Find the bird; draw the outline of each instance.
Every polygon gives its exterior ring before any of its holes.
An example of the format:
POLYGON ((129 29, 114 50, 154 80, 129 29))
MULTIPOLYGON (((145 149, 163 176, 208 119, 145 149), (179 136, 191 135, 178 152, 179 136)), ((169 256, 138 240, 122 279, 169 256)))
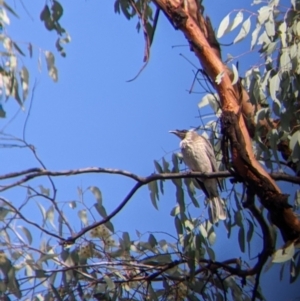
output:
MULTIPOLYGON (((181 151, 183 158, 184 163, 188 166, 191 171, 198 172, 209 173, 218 171, 217 166, 216 160, 212 146, 208 140, 202 136, 201 136, 193 129, 191 130, 173 130, 168 132, 175 134, 181 139, 180 145, 181 151)), ((206 196, 209 202, 211 213, 212 222, 216 223, 220 220, 226 220, 226 213, 225 204, 219 194, 217 185, 221 188, 218 179, 214 178, 207 179, 201 178, 196 178, 197 183, 201 188, 206 196)))

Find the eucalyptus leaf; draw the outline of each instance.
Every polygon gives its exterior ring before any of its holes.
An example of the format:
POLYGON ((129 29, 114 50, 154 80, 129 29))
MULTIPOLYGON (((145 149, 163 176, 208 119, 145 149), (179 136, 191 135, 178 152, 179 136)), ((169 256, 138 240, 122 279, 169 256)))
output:
POLYGON ((93 194, 97 201, 97 204, 100 206, 102 206, 102 200, 103 202, 102 195, 102 194, 99 188, 95 186, 90 186, 89 189, 93 194))
POLYGON ((275 263, 282 263, 292 259, 294 255, 295 251, 294 243, 290 243, 287 247, 283 247, 278 249, 272 256, 272 262, 275 263))
POLYGON ((243 40, 248 34, 250 30, 251 25, 251 21, 250 17, 244 21, 241 29, 239 33, 236 37, 233 42, 235 44, 243 40))
POLYGON ((89 225, 88 224, 88 222, 87 213, 85 209, 80 210, 78 211, 78 215, 81 221, 84 225, 85 226, 89 225))
POLYGON ((223 19, 221 22, 217 31, 217 38, 221 38, 224 34, 229 26, 230 19, 229 15, 231 14, 227 14, 223 19))

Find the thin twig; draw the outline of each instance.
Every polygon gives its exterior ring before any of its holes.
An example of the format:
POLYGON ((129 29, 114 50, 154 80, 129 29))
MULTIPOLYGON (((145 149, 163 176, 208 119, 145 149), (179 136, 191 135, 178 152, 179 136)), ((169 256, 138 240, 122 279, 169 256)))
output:
POLYGON ((32 221, 27 219, 21 212, 8 201, 2 197, 0 197, 0 200, 7 205, 16 213, 20 216, 21 220, 22 219, 29 224, 33 225, 34 226, 43 232, 51 236, 56 238, 61 241, 63 238, 47 230, 43 227, 42 227, 36 223, 32 222, 32 221))

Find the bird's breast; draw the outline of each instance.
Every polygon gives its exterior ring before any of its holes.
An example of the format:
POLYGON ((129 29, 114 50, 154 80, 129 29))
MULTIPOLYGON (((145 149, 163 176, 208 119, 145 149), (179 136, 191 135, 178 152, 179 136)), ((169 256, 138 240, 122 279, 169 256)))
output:
POLYGON ((195 141, 182 140, 180 144, 181 150, 185 164, 192 170, 194 171, 207 172, 211 172, 212 170, 211 163, 208 156, 207 155, 205 149, 205 145, 201 143, 198 143, 195 141))

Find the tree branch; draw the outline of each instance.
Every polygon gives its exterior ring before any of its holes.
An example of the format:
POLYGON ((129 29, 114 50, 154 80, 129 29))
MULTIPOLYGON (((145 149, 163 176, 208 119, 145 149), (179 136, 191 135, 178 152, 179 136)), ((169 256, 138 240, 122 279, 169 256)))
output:
POLYGON ((51 236, 57 238, 60 242, 62 239, 63 238, 45 229, 45 227, 43 227, 32 221, 27 219, 21 212, 8 201, 2 197, 0 197, 0 200, 12 209, 14 213, 15 213, 20 216, 21 220, 22 219, 29 224, 33 225, 41 231, 51 236))
MULTIPOLYGON (((8 173, 9 174, 0 175, 0 180, 18 177, 23 175, 27 175, 19 180, 13 183, 6 185, 0 186, 0 192, 7 190, 11 188, 25 183, 33 179, 38 177, 49 176, 57 177, 62 176, 67 176, 85 174, 91 173, 110 174, 122 175, 123 176, 128 177, 136 181, 141 183, 145 182, 149 183, 149 180, 153 181, 158 180, 163 180, 181 178, 194 178, 198 177, 207 178, 220 178, 235 177, 235 174, 227 171, 223 171, 211 173, 191 172, 191 171, 176 173, 163 173, 153 174, 149 176, 145 177, 140 176, 125 170, 107 168, 95 167, 84 168, 71 170, 59 171, 52 171, 44 169, 38 168, 32 168, 18 172, 8 173)), ((300 185, 300 177, 294 176, 288 174, 282 173, 270 173, 269 176, 276 180, 284 181, 300 185)))
POLYGON ((230 158, 232 165, 240 180, 251 187, 258 195, 263 206, 267 208, 270 213, 272 222, 280 229, 282 236, 285 241, 297 239, 300 237, 300 221, 293 212, 291 207, 288 203, 287 196, 282 194, 275 182, 259 163, 254 156, 250 135, 254 134, 247 127, 243 113, 243 106, 242 102, 244 99, 242 92, 237 85, 232 85, 232 80, 228 69, 214 49, 209 41, 207 33, 207 25, 202 22, 197 24, 191 8, 195 0, 187 0, 188 5, 183 5, 177 0, 153 0, 171 19, 183 33, 190 44, 193 51, 200 61, 203 68, 210 78, 220 98, 221 103, 222 115, 221 119, 223 139, 227 144, 223 143, 223 155, 230 145, 231 156, 230 158))
MULTIPOLYGON (((87 232, 96 227, 107 222, 117 214, 127 203, 139 188, 153 181, 183 178, 194 178, 198 177, 205 178, 218 178, 235 177, 236 175, 227 171, 208 173, 194 172, 166 173, 155 174, 145 177, 137 175, 128 171, 116 169, 95 167, 88 168, 85 168, 72 170, 58 171, 51 171, 39 168, 33 168, 0 176, 0 180, 18 177, 25 175, 23 178, 10 184, 1 186, 0 193, 11 188, 25 183, 35 178, 44 176, 48 177, 77 175, 90 173, 113 174, 129 177, 137 182, 117 208, 112 213, 102 220, 82 229, 80 232, 65 240, 63 239, 61 243, 63 244, 68 243, 74 243, 76 240, 87 232)), ((300 177, 297 177, 281 173, 269 174, 274 178, 272 179, 287 181, 293 183, 300 184, 300 177)))

